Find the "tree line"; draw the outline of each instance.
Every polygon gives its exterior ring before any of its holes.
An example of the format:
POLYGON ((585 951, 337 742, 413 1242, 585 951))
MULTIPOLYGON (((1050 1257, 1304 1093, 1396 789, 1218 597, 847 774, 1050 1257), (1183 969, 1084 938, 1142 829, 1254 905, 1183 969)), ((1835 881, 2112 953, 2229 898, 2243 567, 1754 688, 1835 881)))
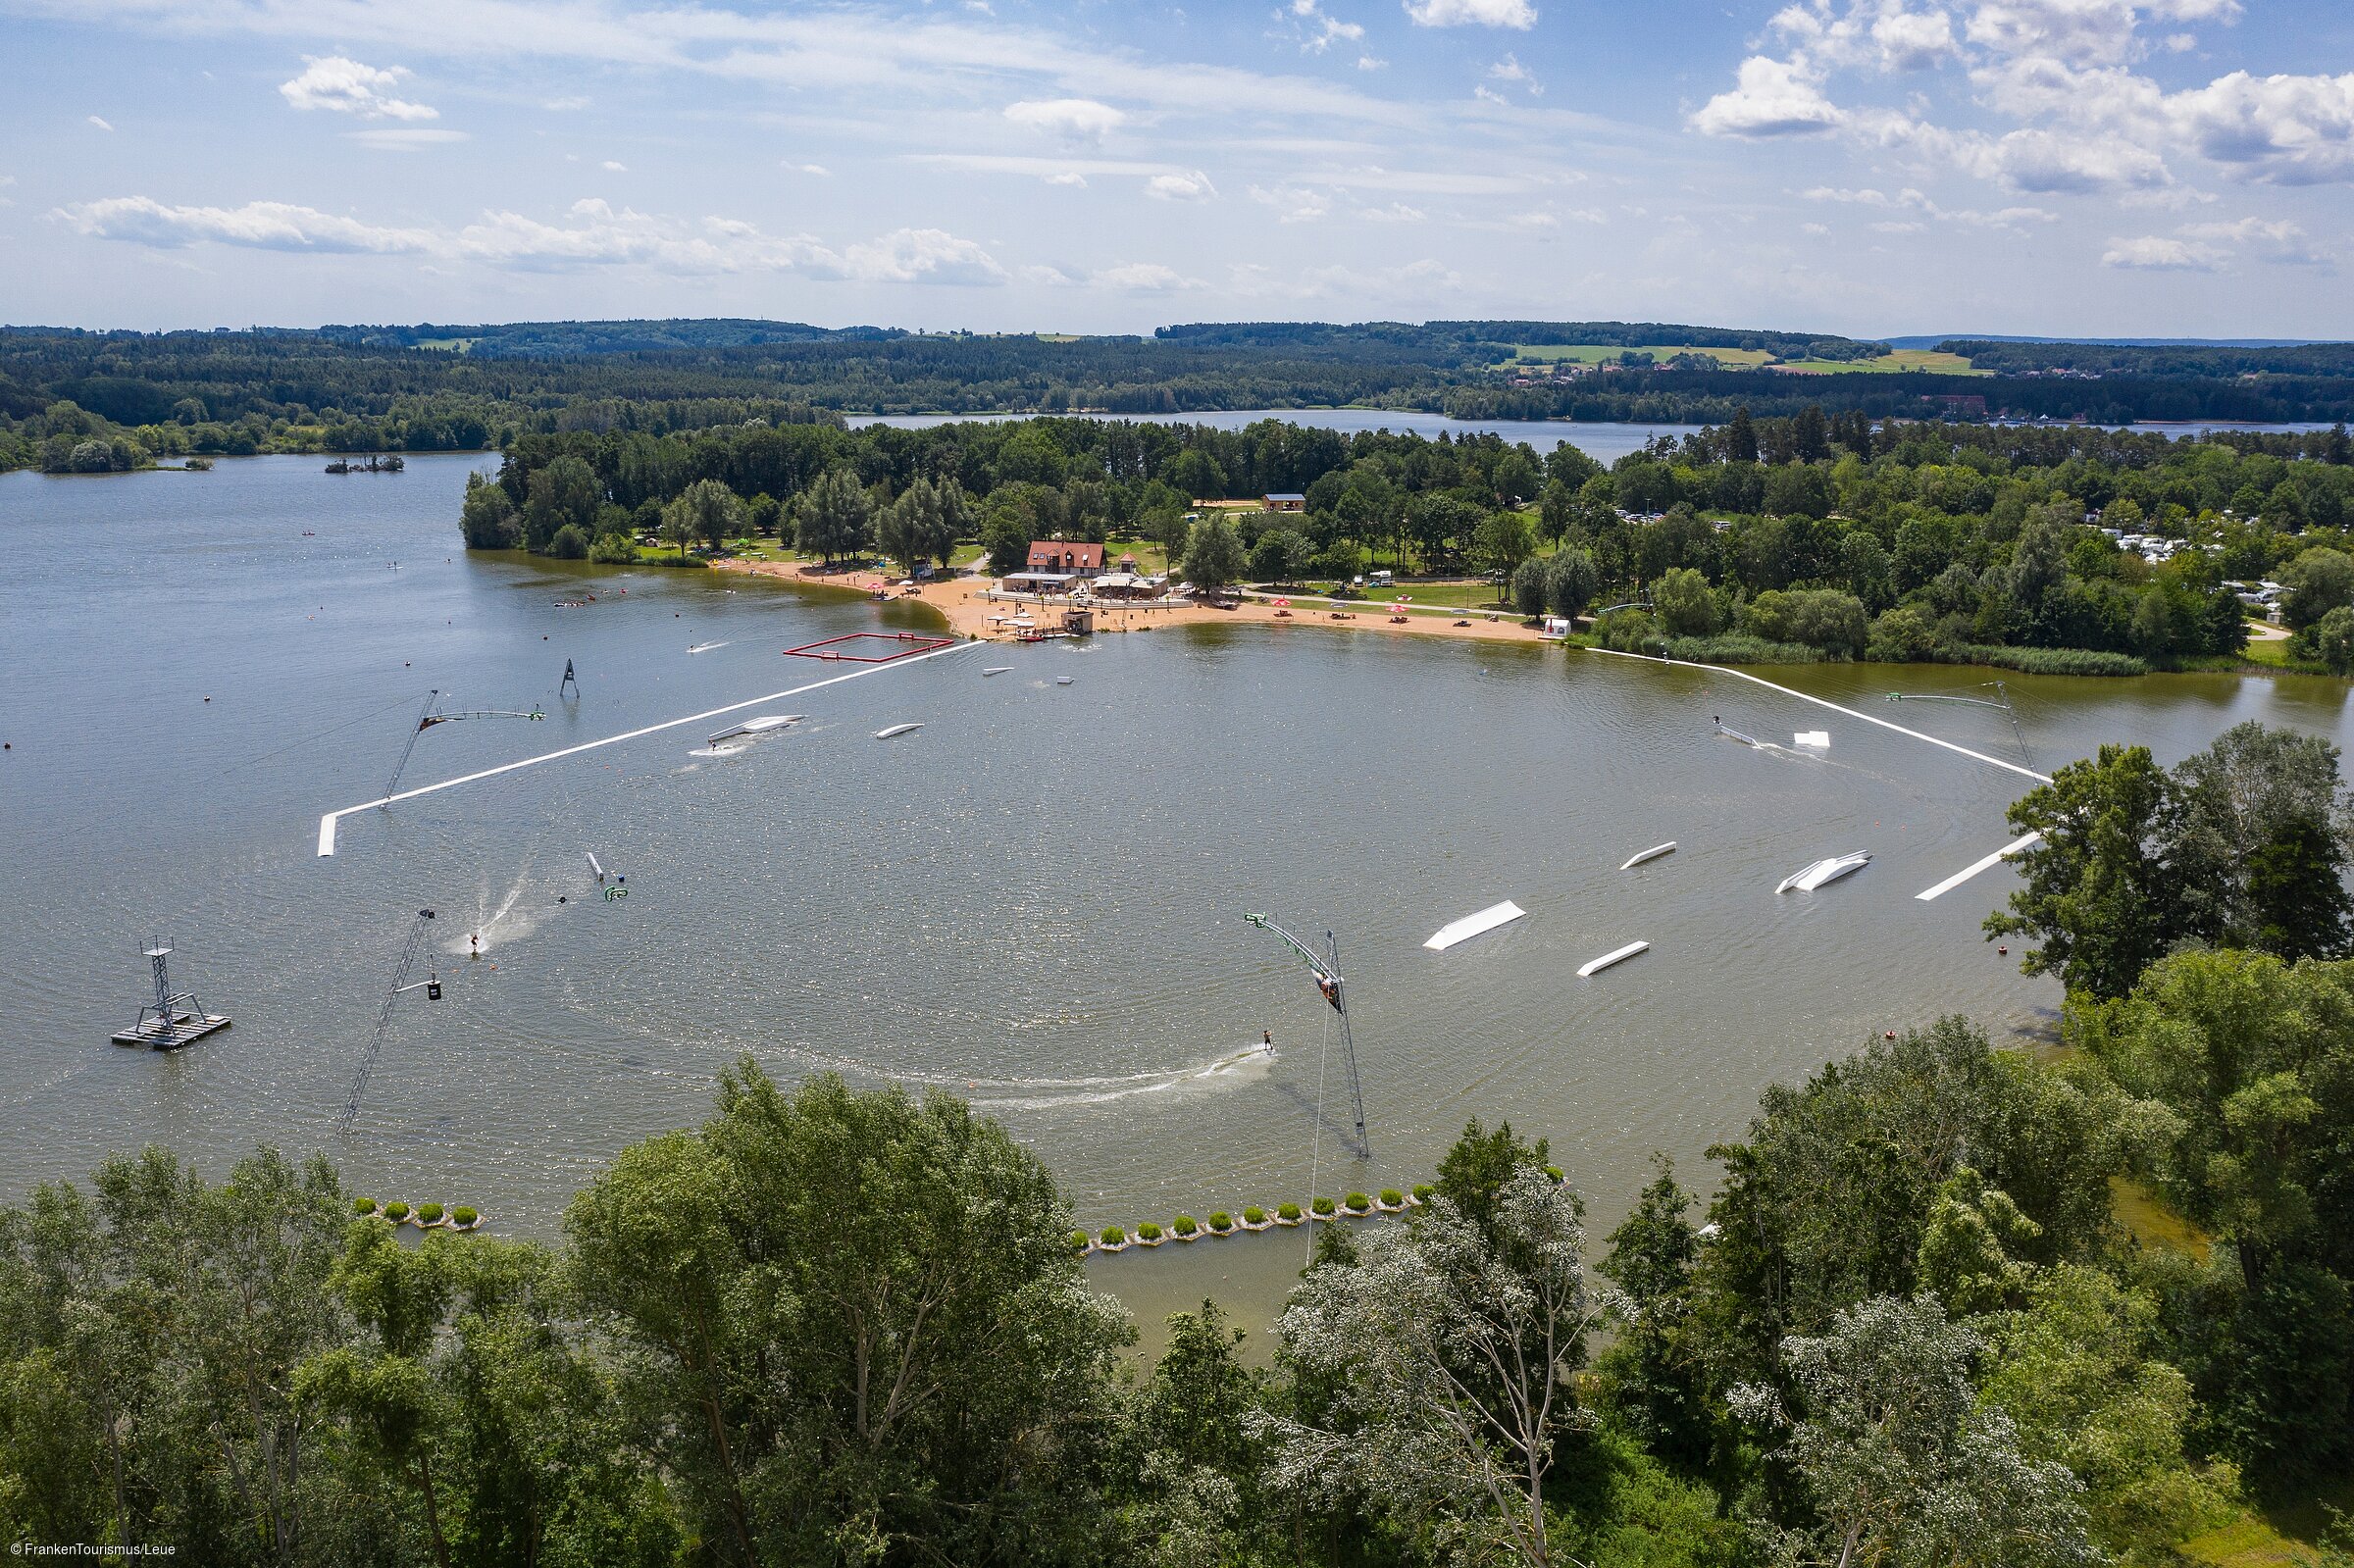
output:
POLYGON ((2059 1060, 2002 1050, 1961 1018, 1899 1034, 1766 1093, 1745 1135, 1709 1150, 1721 1175, 1705 1198, 1663 1157, 1625 1219, 1598 1240, 1544 1140, 1474 1121, 1440 1163, 1427 1205, 1402 1221, 1325 1225, 1260 1356, 1213 1299, 1172 1318, 1160 1356, 1132 1366, 1133 1324, 1082 1272, 1067 1203, 1038 1159, 952 1096, 773 1082, 748 1060, 725 1074, 709 1120, 628 1147, 568 1204, 556 1244, 435 1232, 414 1246, 353 1203, 331 1165, 257 1151, 216 1182, 154 1147, 0 1211, 0 1535, 12 1542, 166 1545, 216 1564, 624 1564, 1545 1565, 1861 1564, 1986 1568, 2175 1563, 2184 1542, 2252 1525, 2250 1505, 2308 1496, 2354 1457, 2354 1191, 2341 1151, 2354 1123, 2354 963, 2188 947, 2156 959, 2116 998, 2071 993, 2059 1060), (2118 1220, 2122 1192, 2187 1221, 2174 1245, 2146 1244, 2118 1220))

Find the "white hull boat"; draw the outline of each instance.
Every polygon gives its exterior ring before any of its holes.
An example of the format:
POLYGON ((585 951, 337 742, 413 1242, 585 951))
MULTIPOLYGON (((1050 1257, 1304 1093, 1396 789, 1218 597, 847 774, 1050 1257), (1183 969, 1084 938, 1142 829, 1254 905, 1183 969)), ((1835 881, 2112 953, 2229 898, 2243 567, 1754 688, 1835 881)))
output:
POLYGON ((1776 888, 1777 895, 1791 890, 1814 891, 1862 869, 1873 858, 1868 850, 1817 860, 1784 880, 1776 888))

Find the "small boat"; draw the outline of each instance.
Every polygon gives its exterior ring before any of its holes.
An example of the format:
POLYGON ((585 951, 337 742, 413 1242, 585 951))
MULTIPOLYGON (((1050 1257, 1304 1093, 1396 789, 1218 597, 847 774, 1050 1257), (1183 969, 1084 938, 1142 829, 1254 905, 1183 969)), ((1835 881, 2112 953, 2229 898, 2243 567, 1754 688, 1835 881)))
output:
POLYGON ((800 721, 804 715, 770 715, 755 717, 717 733, 708 738, 708 743, 713 745, 730 738, 758 736, 790 726, 800 721))
POLYGON ((1651 860, 1664 856, 1675 851, 1678 846, 1675 841, 1668 841, 1644 850, 1636 854, 1623 863, 1619 869, 1625 871, 1651 860))
POLYGON ((985 678, 1003 673, 1009 673, 1013 667, 985 667, 982 672, 985 678))
POLYGON ((1055 678, 1057 685, 1068 685, 1072 683, 1074 678, 1065 676, 1055 678))
POLYGON ((909 722, 893 725, 875 733, 874 738, 887 739, 901 735, 923 728, 923 722, 909 722))
POLYGON ((1462 941, 1524 916, 1526 912, 1510 899, 1444 926, 1422 944, 1430 950, 1443 951, 1462 941))
POLYGON ((1638 940, 1613 950, 1583 965, 1577 972, 1579 978, 1586 978, 1649 950, 1651 944, 1647 941, 1638 940))
POLYGON ((1777 895, 1792 890, 1813 891, 1854 873, 1869 863, 1872 857, 1868 850, 1817 860, 1784 880, 1776 888, 1777 895))

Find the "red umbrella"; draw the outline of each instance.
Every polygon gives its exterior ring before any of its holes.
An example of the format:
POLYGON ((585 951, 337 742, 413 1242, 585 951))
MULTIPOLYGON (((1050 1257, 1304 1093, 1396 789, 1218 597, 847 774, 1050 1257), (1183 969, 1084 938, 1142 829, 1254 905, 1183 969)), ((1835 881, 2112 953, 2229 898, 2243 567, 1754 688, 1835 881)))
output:
POLYGON ((1291 601, 1286 597, 1277 596, 1272 602, 1277 607, 1288 608, 1291 601))

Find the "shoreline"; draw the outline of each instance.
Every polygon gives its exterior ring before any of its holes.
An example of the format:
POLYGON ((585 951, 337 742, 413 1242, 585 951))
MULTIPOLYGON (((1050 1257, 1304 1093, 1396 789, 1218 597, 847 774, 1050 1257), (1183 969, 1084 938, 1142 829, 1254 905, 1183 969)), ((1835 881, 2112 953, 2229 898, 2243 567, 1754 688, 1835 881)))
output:
MULTIPOLYGON (((1286 615, 1272 599, 1246 595, 1231 611, 1199 604, 1097 603, 1095 635, 1151 631, 1174 626, 1256 624, 1283 629, 1299 627, 1481 641, 1543 644, 1559 641, 1509 613, 1438 611, 1417 606, 1404 625, 1391 621, 1387 600, 1356 601, 1345 609, 1303 594, 1286 615)), ((979 640, 1016 642, 1018 630, 1001 619, 1042 604, 1037 598, 991 599, 992 578, 957 578, 924 584, 913 594, 895 594, 888 602, 897 605, 923 605, 939 615, 952 633, 979 640)), ((878 578, 871 572, 825 574, 797 564, 721 559, 708 563, 717 571, 780 579, 799 585, 852 592, 871 599, 878 578)), ((1060 607, 1047 603, 1049 614, 1060 607)))

